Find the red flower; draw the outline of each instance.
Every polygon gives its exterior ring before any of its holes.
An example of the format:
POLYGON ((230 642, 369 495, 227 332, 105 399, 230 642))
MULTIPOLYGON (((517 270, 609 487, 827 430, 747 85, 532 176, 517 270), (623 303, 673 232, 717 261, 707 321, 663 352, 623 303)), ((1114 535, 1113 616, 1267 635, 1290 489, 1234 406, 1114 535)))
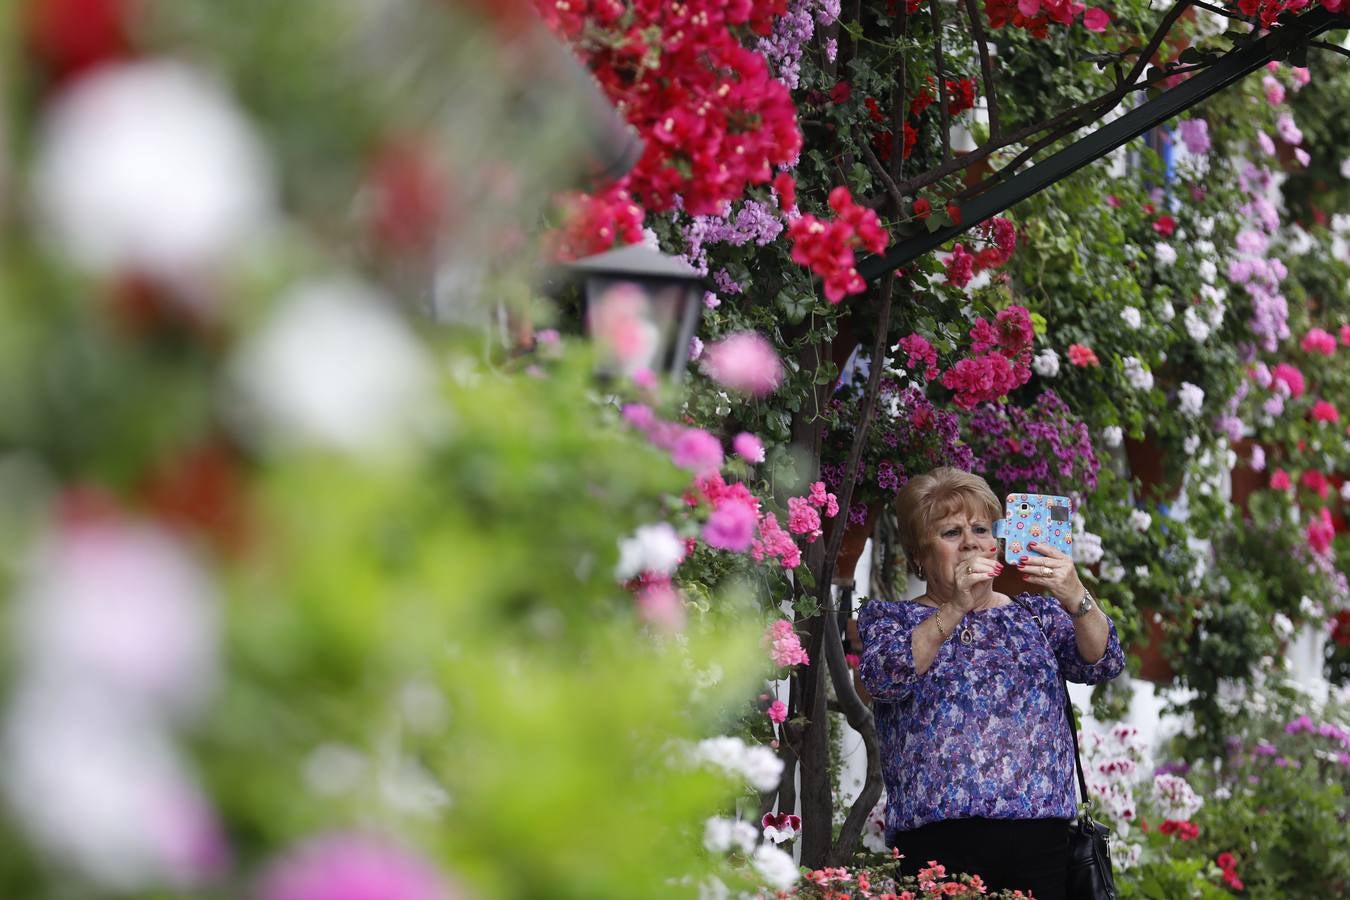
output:
POLYGON ((1311 519, 1305 534, 1309 547, 1320 556, 1328 556, 1331 551, 1335 530, 1328 509, 1324 507, 1311 519))
POLYGON ((1174 232, 1176 228, 1176 221, 1171 215, 1163 215, 1154 221, 1152 225, 1154 231, 1164 237, 1170 237, 1174 232))
POLYGON ((1094 351, 1090 348, 1080 344, 1071 344, 1068 350, 1068 357, 1071 364, 1080 367, 1097 366, 1100 364, 1097 356, 1094 351))
POLYGON ((849 294, 860 293, 867 286, 855 268, 854 249, 860 247, 875 253, 883 252, 890 238, 882 227, 875 211, 855 204, 847 188, 840 186, 831 191, 827 202, 837 215, 834 220, 822 221, 811 215, 801 215, 789 223, 789 234, 793 242, 791 255, 794 262, 807 266, 824 280, 825 295, 830 302, 837 303, 849 294))
POLYGON ((785 212, 795 207, 796 203, 796 182, 788 172, 780 172, 773 179, 772 186, 779 199, 779 209, 785 212))
POLYGON ((126 56, 130 52, 128 0, 28 0, 24 9, 22 22, 28 47, 57 79, 80 73, 100 63, 126 56))
POLYGON ((1322 499, 1326 499, 1330 490, 1330 484, 1326 476, 1320 471, 1313 469, 1304 470, 1299 483, 1306 489, 1317 494, 1322 499))
POLYGON ((882 124, 885 120, 885 116, 881 111, 878 103, 874 97, 869 96, 865 98, 864 103, 870 119, 874 122, 882 124))
POLYGON ((829 95, 832 102, 836 104, 841 104, 847 102, 851 96, 851 85, 846 81, 841 80, 832 88, 829 95))
POLYGON ((1223 870, 1229 870, 1235 868, 1236 864, 1236 857, 1230 852, 1222 852, 1216 858, 1216 864, 1223 870))
POLYGON ((1200 832, 1198 826, 1188 820, 1177 820, 1167 819, 1159 827, 1159 831, 1165 835, 1175 835, 1180 841, 1187 841, 1197 838, 1200 832))
POLYGON ((913 202, 912 208, 912 212, 915 217, 921 220, 926 220, 931 213, 932 209, 931 204, 927 199, 920 197, 913 202))
POLYGON ((434 157, 416 140, 392 140, 378 150, 368 179, 372 201, 371 226, 376 240, 381 246, 400 253, 426 251, 430 248, 445 220, 447 209, 447 182, 434 163, 434 157))
POLYGON ((968 252, 963 244, 957 243, 954 247, 951 255, 946 264, 946 275, 947 281, 957 288, 964 288, 970 281, 973 275, 974 257, 968 252))
POLYGON ((1311 412, 1311 416, 1314 421, 1321 422, 1337 422, 1339 419, 1339 414, 1337 409, 1331 402, 1324 400, 1319 400, 1313 406, 1311 412))
POLYGON ((949 202, 946 207, 947 213, 953 224, 960 225, 962 221, 960 206, 954 202, 949 202))
POLYGON ((1277 469, 1271 475, 1269 481, 1269 487, 1274 490, 1286 491, 1291 489, 1293 484, 1288 472, 1283 469, 1277 469))

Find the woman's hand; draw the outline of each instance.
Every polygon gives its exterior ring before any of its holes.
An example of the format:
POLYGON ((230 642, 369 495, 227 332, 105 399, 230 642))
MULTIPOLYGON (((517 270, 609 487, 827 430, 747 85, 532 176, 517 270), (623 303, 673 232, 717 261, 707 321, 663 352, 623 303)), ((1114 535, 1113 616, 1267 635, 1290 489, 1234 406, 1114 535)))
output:
POLYGON ((958 608, 962 614, 972 611, 982 601, 975 596, 977 587, 981 585, 989 585, 992 581, 1003 569, 1003 565, 995 559, 979 556, 970 556, 955 563, 951 582, 956 586, 955 598, 952 604, 958 608))
POLYGON ((1051 545, 1032 542, 1027 545, 1042 556, 1020 558, 1019 570, 1027 581, 1044 589, 1052 595, 1072 614, 1084 596, 1086 590, 1078 575, 1072 559, 1051 545))

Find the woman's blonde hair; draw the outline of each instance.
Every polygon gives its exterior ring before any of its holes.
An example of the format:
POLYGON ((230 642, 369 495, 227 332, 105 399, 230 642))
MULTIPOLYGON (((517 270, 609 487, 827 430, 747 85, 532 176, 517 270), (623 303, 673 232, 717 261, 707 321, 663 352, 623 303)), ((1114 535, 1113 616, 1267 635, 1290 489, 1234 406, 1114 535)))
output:
POLYGON ((982 477, 952 467, 941 467, 910 479, 898 494, 895 502, 898 518, 900 542, 911 572, 920 576, 919 563, 933 540, 932 527, 942 519, 959 512, 987 517, 991 524, 1002 516, 1002 507, 989 485, 982 477))

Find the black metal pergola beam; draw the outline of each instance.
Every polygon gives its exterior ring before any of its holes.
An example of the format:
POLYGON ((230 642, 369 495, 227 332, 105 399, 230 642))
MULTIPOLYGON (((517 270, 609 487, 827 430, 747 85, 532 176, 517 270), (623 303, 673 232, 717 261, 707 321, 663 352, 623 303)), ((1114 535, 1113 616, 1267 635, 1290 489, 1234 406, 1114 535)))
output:
POLYGON ((1271 61, 1282 59, 1327 31, 1350 27, 1350 17, 1343 13, 1330 13, 1321 6, 1287 21, 1256 40, 1230 50, 1210 66, 1050 156, 960 205, 961 223, 916 235, 893 247, 884 255, 866 257, 858 263, 858 272, 869 282, 948 242, 978 224, 1050 186, 1160 124, 1235 83, 1271 61))

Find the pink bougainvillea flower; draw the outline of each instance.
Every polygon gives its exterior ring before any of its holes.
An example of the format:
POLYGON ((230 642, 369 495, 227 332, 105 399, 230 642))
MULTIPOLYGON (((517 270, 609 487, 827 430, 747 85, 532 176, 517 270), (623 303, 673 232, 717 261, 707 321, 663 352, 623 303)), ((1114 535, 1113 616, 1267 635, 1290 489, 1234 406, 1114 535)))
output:
POLYGON ((786 721, 788 710, 786 704, 781 700, 776 700, 768 707, 767 714, 771 721, 777 724, 781 724, 786 721))
POLYGON ((717 505, 704 526, 702 533, 703 538, 708 545, 714 548, 738 553, 747 551, 753 543, 758 516, 754 508, 738 500, 729 499, 717 505))
POLYGON ((1305 352, 1316 353, 1329 357, 1334 355, 1337 345, 1336 338, 1331 334, 1322 328, 1314 327, 1309 330, 1300 342, 1300 346, 1305 352))
POLYGON ((799 636, 795 631, 792 622, 786 619, 779 619, 770 624, 763 641, 768 645, 771 659, 776 666, 783 667, 809 664, 809 656, 801 645, 799 636))
POLYGON ((757 436, 748 432, 740 432, 733 440, 733 448, 737 455, 746 461, 753 464, 762 463, 765 459, 765 451, 762 443, 757 436))
POLYGON ((1271 372, 1272 382, 1277 388, 1282 385, 1289 396, 1296 398, 1302 396, 1306 389, 1305 379, 1300 370, 1288 363, 1281 363, 1276 365, 1271 372))
POLYGON ((697 475, 705 475, 720 469, 723 463, 723 450, 720 442, 716 437, 701 429, 693 428, 686 428, 679 433, 670 449, 672 460, 677 465, 693 472, 697 475))
POLYGON ((765 396, 777 388, 783 377, 783 366, 777 354, 768 340, 756 332, 745 331, 734 333, 706 347, 702 367, 709 376, 723 386, 734 391, 756 397, 765 396))
POLYGON ((1322 499, 1327 499, 1331 486, 1325 474, 1315 469, 1309 469, 1304 471, 1300 479, 1301 486, 1310 492, 1315 493, 1322 499))
POLYGON ((1285 96, 1285 89, 1279 80, 1270 75, 1265 75, 1262 80, 1263 92, 1268 103, 1272 106, 1276 106, 1284 102, 1285 96))
POLYGON ((1071 364, 1079 367, 1098 366, 1100 363, 1098 357, 1092 349, 1086 346, 1079 344, 1071 344, 1068 350, 1068 357, 1071 364))
POLYGON ((1340 345, 1350 347, 1350 324, 1340 325, 1339 332, 1340 345))
POLYGON ((302 846, 273 865, 264 875, 257 896, 259 900, 456 900, 464 895, 450 887, 430 864, 401 847, 376 837, 358 834, 334 834, 318 838, 302 846))
POLYGON ((1335 529, 1331 519, 1329 510, 1324 507, 1311 519, 1306 532, 1306 538, 1309 547, 1320 556, 1328 556, 1331 551, 1335 533, 1335 529))
POLYGON ((1110 22, 1110 15, 1106 10, 1099 8, 1088 8, 1083 15, 1083 21, 1084 27, 1093 32, 1098 33, 1103 33, 1110 22))
POLYGON ((1337 409, 1331 402, 1324 400, 1319 400, 1313 406, 1311 412, 1311 416, 1314 421, 1321 422, 1335 423, 1339 421, 1339 413, 1337 409))
POLYGON ((1287 491, 1291 489, 1293 484, 1289 474, 1285 469, 1277 469, 1270 475, 1269 487, 1274 490, 1287 491))

